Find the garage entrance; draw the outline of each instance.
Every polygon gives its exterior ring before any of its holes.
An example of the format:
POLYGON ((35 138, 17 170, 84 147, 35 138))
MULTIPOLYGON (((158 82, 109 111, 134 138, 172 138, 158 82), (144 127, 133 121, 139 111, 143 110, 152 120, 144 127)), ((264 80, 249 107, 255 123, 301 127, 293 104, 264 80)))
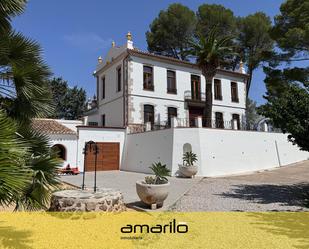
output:
MULTIPOLYGON (((97 142, 98 153, 97 156, 97 171, 118 170, 119 170, 119 153, 120 147, 119 143, 97 142)), ((94 171, 95 169, 95 157, 94 150, 90 151, 90 148, 88 148, 86 156, 85 165, 85 171, 89 172, 90 171, 94 171)))

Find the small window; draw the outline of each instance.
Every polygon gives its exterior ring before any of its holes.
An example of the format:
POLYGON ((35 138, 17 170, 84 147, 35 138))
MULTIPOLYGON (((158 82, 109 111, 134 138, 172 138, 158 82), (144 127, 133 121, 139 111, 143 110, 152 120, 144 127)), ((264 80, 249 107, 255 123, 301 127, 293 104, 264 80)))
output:
POLYGON ((102 117, 102 127, 105 127, 106 123, 105 125, 105 114, 103 114, 102 117))
POLYGON ((153 79, 153 68, 149 66, 144 66, 143 69, 143 86, 144 90, 149 90, 153 91, 154 90, 153 79))
POLYGON ((121 91, 121 67, 120 67, 118 68, 117 69, 117 92, 121 91))
POLYGON ((171 120, 173 117, 177 117, 177 108, 172 107, 168 107, 168 125, 171 126, 171 120))
POLYGON ((105 99, 105 77, 102 77, 102 99, 105 99))
POLYGON ((214 79, 214 96, 215 100, 222 100, 222 91, 221 80, 217 79, 214 79))
POLYGON ((91 126, 98 126, 98 122, 88 122, 88 125, 91 126))
POLYGON ((167 93, 170 93, 177 94, 176 83, 176 75, 175 71, 167 70, 167 93))
POLYGON ((235 82, 231 82, 231 98, 232 102, 239 102, 238 94, 238 90, 237 83, 235 82))
POLYGON ((223 113, 219 112, 216 112, 215 115, 215 122, 216 128, 220 128, 222 129, 224 128, 224 124, 223 113))
POLYGON ((145 123, 150 122, 153 126, 154 122, 154 107, 151 105, 144 105, 144 123, 147 124, 145 123))
POLYGON ((240 115, 238 114, 232 114, 232 118, 233 122, 235 119, 237 122, 237 130, 241 129, 240 128, 240 115))

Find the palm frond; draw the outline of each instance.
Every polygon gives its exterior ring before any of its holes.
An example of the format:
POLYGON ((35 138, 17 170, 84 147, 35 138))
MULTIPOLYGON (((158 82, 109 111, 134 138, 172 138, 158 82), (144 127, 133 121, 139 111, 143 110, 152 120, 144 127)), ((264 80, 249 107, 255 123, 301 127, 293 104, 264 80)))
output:
POLYGON ((16 125, 13 121, 6 117, 3 111, 0 111, 0 175, 0 205, 7 205, 14 201, 15 197, 19 195, 20 193, 29 182, 30 177, 30 170, 25 167, 25 159, 28 154, 28 147, 22 140, 17 137, 16 133, 17 129, 16 125))
POLYGON ((0 3, 0 33, 6 32, 6 31, 10 29, 11 25, 10 26, 11 17, 13 17, 23 12, 25 8, 26 0, 1 0, 0 3))

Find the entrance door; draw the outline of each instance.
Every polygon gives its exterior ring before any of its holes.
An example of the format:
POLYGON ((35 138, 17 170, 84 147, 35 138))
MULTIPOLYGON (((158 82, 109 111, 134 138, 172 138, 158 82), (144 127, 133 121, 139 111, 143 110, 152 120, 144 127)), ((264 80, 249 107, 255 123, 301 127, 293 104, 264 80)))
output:
MULTIPOLYGON (((97 171, 115 170, 119 170, 119 143, 118 143, 97 142, 99 143, 96 143, 98 147, 97 162, 97 171)), ((95 169, 95 156, 94 152, 88 149, 87 152, 85 163, 85 171, 94 171, 95 169)))
POLYGON ((190 127, 194 127, 196 126, 195 123, 195 119, 199 116, 203 116, 204 108, 199 107, 195 107, 191 106, 189 108, 189 117, 190 127))

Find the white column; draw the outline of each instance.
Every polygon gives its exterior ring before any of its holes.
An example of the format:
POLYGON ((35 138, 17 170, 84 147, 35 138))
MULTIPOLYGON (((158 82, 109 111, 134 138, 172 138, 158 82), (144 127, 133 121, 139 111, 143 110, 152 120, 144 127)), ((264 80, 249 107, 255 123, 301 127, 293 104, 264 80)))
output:
POLYGON ((202 117, 200 116, 198 116, 195 120, 196 127, 201 128, 202 128, 202 117))
POLYGON ((265 126, 263 128, 264 132, 268 132, 268 125, 265 121, 263 126, 265 126))
POLYGON ((236 119, 233 119, 232 122, 232 127, 234 130, 238 130, 238 123, 236 119))
POLYGON ((178 126, 178 122, 176 117, 172 117, 171 120, 171 128, 179 127, 178 126))
POLYGON ((146 131, 151 131, 151 122, 146 122, 146 131))

